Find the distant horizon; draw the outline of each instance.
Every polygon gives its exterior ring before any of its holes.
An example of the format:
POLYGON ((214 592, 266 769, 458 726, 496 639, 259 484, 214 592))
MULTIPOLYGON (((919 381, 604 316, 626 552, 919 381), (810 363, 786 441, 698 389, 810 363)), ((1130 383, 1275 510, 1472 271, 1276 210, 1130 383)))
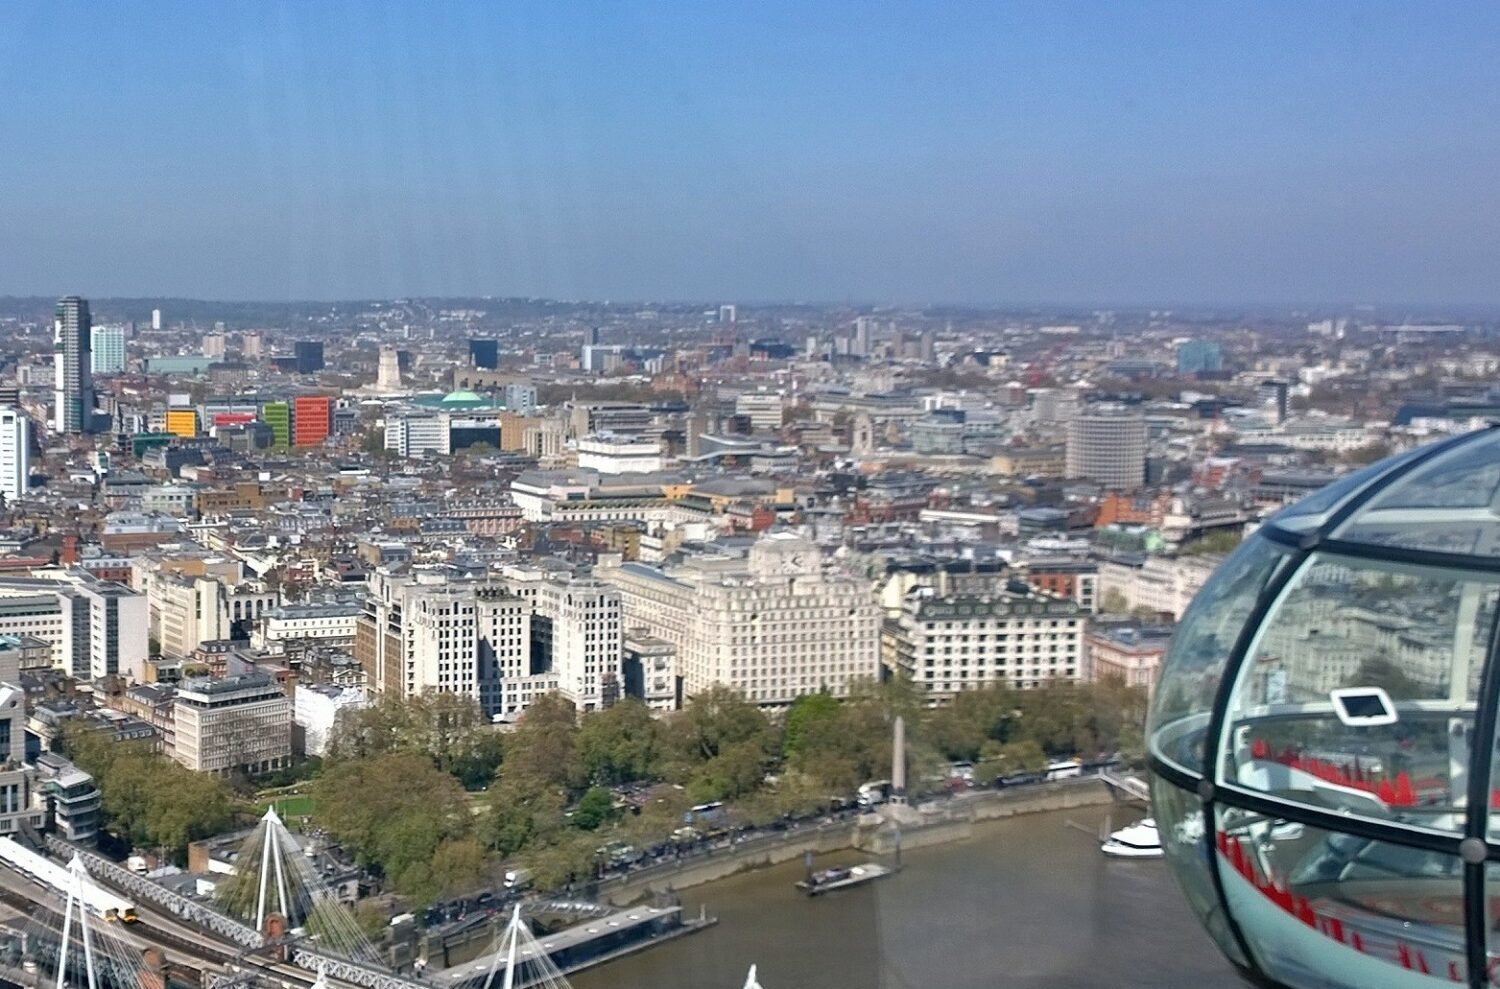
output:
POLYGON ((58 293, 0 293, 0 304, 51 303, 68 296, 78 296, 91 303, 128 304, 162 304, 177 303, 212 306, 350 306, 377 303, 487 302, 552 304, 565 306, 654 307, 689 308, 709 310, 726 304, 749 310, 783 308, 889 310, 952 310, 962 312, 1072 312, 1082 316, 1096 312, 1129 313, 1161 312, 1210 313, 1236 311, 1275 315, 1357 316, 1362 312, 1391 315, 1393 310, 1410 309, 1410 317, 1429 320, 1448 315, 1485 316, 1500 318, 1500 303, 1450 302, 1437 303, 1405 302, 1282 302, 1251 301, 1209 302, 988 302, 840 300, 836 301, 716 299, 571 299, 540 296, 490 294, 424 295, 409 294, 336 298, 216 298, 203 296, 131 294, 127 295, 93 294, 76 290, 58 293))

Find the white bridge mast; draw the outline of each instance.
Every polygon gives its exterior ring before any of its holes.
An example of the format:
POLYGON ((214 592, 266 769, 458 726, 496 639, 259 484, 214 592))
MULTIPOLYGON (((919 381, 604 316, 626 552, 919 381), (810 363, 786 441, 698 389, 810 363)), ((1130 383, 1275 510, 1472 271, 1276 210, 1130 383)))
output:
POLYGON ((93 943, 89 920, 90 909, 84 894, 85 885, 89 880, 81 858, 75 853, 68 866, 71 881, 68 889, 57 966, 56 989, 66 989, 69 952, 69 941, 74 912, 76 908, 83 947, 87 981, 89 989, 98 989, 93 943))

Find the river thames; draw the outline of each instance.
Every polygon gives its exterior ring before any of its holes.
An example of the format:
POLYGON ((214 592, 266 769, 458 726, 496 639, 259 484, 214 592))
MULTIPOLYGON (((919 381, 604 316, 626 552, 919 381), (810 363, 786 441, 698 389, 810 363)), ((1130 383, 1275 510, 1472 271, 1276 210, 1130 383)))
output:
MULTIPOLYGON (((1241 985, 1192 918, 1164 861, 1106 860, 1092 837, 1066 826, 1069 820, 1096 830, 1103 821, 1105 808, 1081 808, 978 825, 972 840, 906 852, 901 873, 869 885, 810 899, 792 888, 803 873, 800 863, 789 863, 683 891, 684 908, 695 915, 701 903, 721 920, 717 926, 571 978, 577 989, 739 989, 752 962, 765 989, 993 989, 998 986, 1055 989, 1095 986, 1179 989, 1241 985)), ((855 852, 820 858, 818 866, 855 863, 869 858, 855 852)), ((1118 828, 1138 814, 1114 818, 1118 828)))

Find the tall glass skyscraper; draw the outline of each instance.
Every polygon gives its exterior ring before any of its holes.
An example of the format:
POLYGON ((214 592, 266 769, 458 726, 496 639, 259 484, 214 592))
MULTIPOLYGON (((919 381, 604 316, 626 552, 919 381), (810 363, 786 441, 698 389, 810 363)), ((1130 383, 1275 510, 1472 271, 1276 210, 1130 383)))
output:
POLYGON ((1179 345, 1177 353, 1177 370, 1180 375, 1220 372, 1223 368, 1223 357, 1220 345, 1212 340, 1190 339, 1179 345))
POLYGON ((469 339, 470 362, 474 368, 494 370, 498 368, 499 349, 497 340, 489 339, 469 339))
POLYGON ((54 429, 60 433, 85 433, 90 432, 95 405, 92 377, 91 344, 91 318, 88 302, 80 297, 70 296, 59 299, 55 311, 54 334, 55 346, 54 429))

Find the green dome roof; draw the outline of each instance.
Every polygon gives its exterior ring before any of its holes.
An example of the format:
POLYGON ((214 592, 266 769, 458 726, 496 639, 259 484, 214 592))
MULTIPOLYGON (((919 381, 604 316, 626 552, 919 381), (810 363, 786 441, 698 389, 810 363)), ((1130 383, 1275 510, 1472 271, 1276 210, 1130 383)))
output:
POLYGON ((442 400, 442 404, 477 403, 483 404, 487 401, 475 392, 468 390, 455 390, 446 395, 442 400))

